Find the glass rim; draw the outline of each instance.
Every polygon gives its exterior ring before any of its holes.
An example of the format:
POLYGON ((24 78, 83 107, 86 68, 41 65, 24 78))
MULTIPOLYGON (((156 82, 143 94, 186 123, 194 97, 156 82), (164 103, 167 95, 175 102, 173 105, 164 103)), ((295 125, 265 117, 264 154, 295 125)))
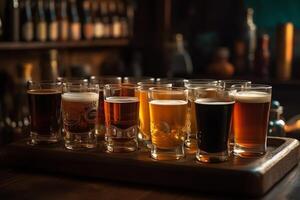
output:
POLYGON ((221 79, 223 80, 218 80, 218 83, 224 82, 225 83, 231 83, 236 82, 247 83, 247 82, 251 84, 253 82, 251 80, 239 79, 221 79))
POLYGON ((261 84, 252 84, 248 86, 245 87, 244 85, 244 88, 242 84, 235 84, 231 86, 232 89, 236 88, 237 89, 244 89, 248 90, 259 89, 272 89, 272 86, 271 85, 261 84))
POLYGON ((149 91, 153 92, 153 91, 157 92, 162 91, 166 92, 164 91, 187 91, 189 90, 185 87, 153 87, 149 88, 149 91))
POLYGON ((42 80, 38 81, 28 80, 27 83, 29 85, 59 85, 57 84, 62 85, 63 83, 63 82, 56 80, 42 80))
POLYGON ((205 82, 203 83, 208 82, 217 82, 220 80, 214 79, 187 79, 187 83, 192 83, 190 84, 196 83, 200 83, 205 82))
POLYGON ((93 80, 97 81, 102 80, 108 80, 112 79, 117 80, 121 80, 122 82, 122 77, 120 76, 106 75, 102 76, 90 76, 89 80, 93 80))
POLYGON ((105 83, 104 88, 118 88, 122 87, 120 88, 124 87, 127 88, 125 87, 130 88, 136 88, 137 90, 138 86, 137 84, 129 83, 120 83, 118 84, 106 84, 105 83))

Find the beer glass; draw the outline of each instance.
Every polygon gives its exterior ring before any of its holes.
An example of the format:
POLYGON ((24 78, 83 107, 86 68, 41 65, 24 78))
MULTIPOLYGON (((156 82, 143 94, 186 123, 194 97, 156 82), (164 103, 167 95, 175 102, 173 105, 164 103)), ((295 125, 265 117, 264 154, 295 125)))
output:
POLYGON ((233 95, 230 90, 226 90, 218 86, 208 86, 206 87, 197 88, 197 94, 195 102, 195 107, 197 124, 198 128, 197 136, 198 148, 196 155, 197 160, 204 162, 221 162, 227 160, 229 155, 228 146, 228 140, 231 127, 232 114, 234 103, 235 103, 233 95), (206 94, 207 90, 214 90, 216 94, 212 97, 207 97, 206 94))
POLYGON ((137 96, 137 86, 133 84, 109 84, 104 86, 104 108, 105 114, 106 134, 105 132, 106 147, 108 152, 129 152, 136 151, 138 147, 137 135, 138 133, 139 109, 139 100, 137 96))
POLYGON ((150 122, 149 103, 148 92, 149 88, 158 86, 161 87, 170 87, 173 85, 169 84, 158 84, 146 82, 139 82, 138 85, 138 95, 140 103, 139 108, 139 131, 138 138, 141 142, 142 140, 143 145, 149 148, 151 148, 151 141, 150 122))
POLYGON ((248 87, 244 87, 239 85, 233 85, 232 88, 236 91, 235 95, 234 116, 233 131, 234 129, 234 154, 244 157, 258 156, 263 154, 266 152, 267 144, 267 133, 268 129, 269 115, 271 100, 272 87, 267 85, 252 84, 248 87))
POLYGON ((121 84, 122 80, 122 78, 121 77, 113 76, 93 76, 90 79, 90 81, 91 85, 98 84, 99 84, 99 96, 98 109, 96 121, 96 135, 98 142, 103 141, 104 141, 105 131, 106 133, 105 123, 104 104, 104 85, 107 84, 121 84))
POLYGON ((157 78, 156 81, 158 84, 162 84, 171 83, 173 87, 184 87, 184 85, 187 81, 187 79, 181 78, 157 78))
POLYGON ((59 141, 61 133, 60 132, 61 110, 61 100, 62 86, 61 82, 36 82, 28 81, 28 89, 27 91, 29 104, 30 116, 31 129, 30 134, 30 139, 29 143, 33 145, 43 143, 55 143, 59 141))
POLYGON ((123 83, 136 84, 139 82, 146 82, 153 83, 155 82, 155 78, 151 77, 124 77, 123 79, 123 83))
POLYGON ((69 83, 63 83, 62 106, 63 121, 65 134, 65 146, 67 149, 76 150, 82 149, 93 148, 96 146, 95 128, 96 116, 98 107, 99 91, 99 86, 95 85, 91 86, 92 85, 69 83))
MULTIPOLYGON (((229 89, 232 88, 233 85, 238 85, 242 87, 249 87, 251 85, 251 81, 247 80, 237 80, 231 79, 229 80, 219 80, 218 83, 221 87, 225 89, 229 89)), ((233 152, 234 144, 234 131, 232 127, 229 137, 230 148, 230 152, 233 152)), ((234 117, 232 122, 233 124, 234 122, 234 117)))
MULTIPOLYGON (((188 106, 188 112, 187 133, 187 137, 185 141, 185 145, 188 149, 190 153, 195 153, 197 150, 197 143, 196 139, 197 129, 196 117, 195 106, 196 95, 195 94, 196 89, 200 87, 213 86, 217 86, 218 83, 219 82, 213 79, 190 79, 192 80, 188 80, 185 84, 185 86, 188 90, 188 97, 189 101, 188 106)), ((206 95, 206 96, 213 95, 213 93, 210 94, 208 89, 206 95)))
POLYGON ((151 157, 158 160, 177 160, 182 158, 185 156, 184 147, 184 143, 186 136, 187 111, 188 99, 188 92, 186 88, 180 87, 164 88, 154 87, 149 89, 149 97, 150 119, 151 140, 152 144, 151 149, 151 157))

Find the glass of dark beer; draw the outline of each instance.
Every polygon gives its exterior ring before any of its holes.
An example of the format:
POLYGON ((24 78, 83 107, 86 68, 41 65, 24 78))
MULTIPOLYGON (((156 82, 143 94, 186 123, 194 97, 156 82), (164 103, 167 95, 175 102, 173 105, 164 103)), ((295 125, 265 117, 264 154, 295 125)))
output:
MULTIPOLYGON (((205 86, 214 85, 216 86, 218 83, 218 81, 213 79, 189 79, 185 84, 185 86, 188 90, 188 116, 187 114, 188 119, 187 126, 187 137, 185 141, 185 145, 188 150, 189 153, 195 153, 197 150, 197 142, 196 138, 197 130, 196 117, 195 106, 196 94, 195 96, 196 90, 196 89, 202 86, 207 87, 205 86)), ((206 96, 210 95, 209 94, 208 92, 206 96)))
POLYGON ((92 76, 90 79, 90 84, 95 85, 93 84, 98 84, 99 86, 99 99, 97 116, 96 121, 96 133, 97 141, 99 142, 104 141, 105 131, 106 133, 105 123, 104 104, 104 85, 109 84, 120 84, 122 83, 122 79, 121 77, 113 76, 92 76))
POLYGON ((98 108, 99 90, 99 86, 95 84, 93 85, 77 84, 73 83, 63 83, 62 106, 63 123, 65 132, 65 147, 68 149, 75 150, 79 149, 94 148, 96 145, 96 140, 95 131, 96 117, 98 108))
POLYGON ((246 87, 239 85, 233 85, 232 87, 236 92, 234 96, 236 102, 234 106, 234 124, 233 122, 234 138, 235 143, 234 146, 234 154, 243 157, 250 157, 263 155, 266 151, 267 145, 267 133, 268 129, 269 115, 271 100, 272 87, 267 85, 251 84, 252 86, 246 87))
MULTIPOLYGON (((218 83, 221 87, 225 89, 229 89, 232 88, 233 85, 239 85, 241 87, 247 87, 251 86, 251 81, 247 80, 240 80, 230 79, 228 80, 219 80, 218 83)), ((230 153, 233 153, 234 143, 234 131, 232 127, 229 137, 230 151, 230 153)), ((235 122, 234 117, 232 122, 234 124, 235 122)), ((232 115, 234 116, 234 114, 232 115)), ((232 126, 234 126, 233 124, 232 126)))
POLYGON ((106 146, 107 152, 130 152, 138 150, 138 144, 137 137, 138 133, 139 111, 139 100, 137 94, 137 86, 133 84, 126 84, 109 84, 105 85, 104 90, 104 107, 105 117, 106 131, 105 136, 106 146))
POLYGON ((60 132, 61 110, 61 100, 62 86, 61 82, 36 82, 28 81, 28 89, 27 91, 29 103, 30 117, 31 126, 30 139, 29 143, 33 145, 37 144, 48 143, 55 143, 59 141, 61 133, 60 132))
POLYGON ((184 143, 186 136, 186 132, 188 101, 188 90, 183 87, 176 87, 168 88, 154 87, 149 89, 149 97, 150 119, 151 139, 152 143, 151 150, 151 158, 158 160, 177 160, 181 159, 185 157, 184 143))
POLYGON ((206 87, 202 87, 197 89, 198 94, 195 101, 196 118, 198 130, 197 135, 198 146, 198 150, 196 154, 196 158, 201 162, 219 162, 226 161, 229 155, 228 140, 231 127, 232 114, 234 103, 235 103, 234 98, 230 90, 225 90, 220 87, 216 86, 210 86, 206 87), (203 96, 207 91, 212 91, 215 90, 215 94, 211 97, 203 96))

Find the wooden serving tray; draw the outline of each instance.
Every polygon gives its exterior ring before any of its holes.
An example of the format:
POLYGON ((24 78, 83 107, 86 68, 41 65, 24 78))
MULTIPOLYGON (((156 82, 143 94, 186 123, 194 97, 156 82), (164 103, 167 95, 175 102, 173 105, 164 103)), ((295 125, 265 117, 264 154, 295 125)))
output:
POLYGON ((149 152, 141 151, 130 153, 109 154, 102 151, 101 148, 90 151, 83 152, 66 150, 62 144, 50 147, 40 146, 30 146, 24 141, 11 144, 2 152, 1 161, 6 164, 12 167, 27 168, 55 173, 61 173, 71 175, 89 177, 148 184, 159 186, 194 190, 203 192, 222 193, 227 193, 241 195, 259 196, 265 193, 291 170, 299 161, 299 143, 296 139, 271 137, 268 140, 268 152, 263 156, 259 158, 245 158, 231 157, 228 162, 210 164, 197 162, 194 155, 189 155, 184 159, 180 161, 156 161, 150 158, 149 152))

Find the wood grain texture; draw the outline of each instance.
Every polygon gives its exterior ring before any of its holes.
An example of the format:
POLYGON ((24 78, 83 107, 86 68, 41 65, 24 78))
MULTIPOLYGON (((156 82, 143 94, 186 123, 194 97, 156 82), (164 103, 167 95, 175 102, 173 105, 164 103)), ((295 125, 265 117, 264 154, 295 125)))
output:
POLYGON ((244 159, 233 157, 227 162, 215 164, 204 164, 196 162, 193 155, 189 155, 185 160, 179 161, 153 161, 149 156, 149 152, 139 152, 128 154, 111 154, 103 153, 100 149, 87 152, 73 152, 65 150, 62 146, 50 147, 32 147, 28 146, 23 142, 12 144, 7 148, 4 156, 2 156, 2 163, 6 163, 10 166, 16 166, 22 169, 36 169, 41 171, 80 177, 101 178, 108 180, 115 180, 130 183, 135 183, 153 185, 166 188, 214 193, 230 194, 248 196, 258 196, 265 193, 298 163, 299 158, 299 143, 297 140, 284 138, 270 138, 268 152, 264 157, 253 159, 244 159))

